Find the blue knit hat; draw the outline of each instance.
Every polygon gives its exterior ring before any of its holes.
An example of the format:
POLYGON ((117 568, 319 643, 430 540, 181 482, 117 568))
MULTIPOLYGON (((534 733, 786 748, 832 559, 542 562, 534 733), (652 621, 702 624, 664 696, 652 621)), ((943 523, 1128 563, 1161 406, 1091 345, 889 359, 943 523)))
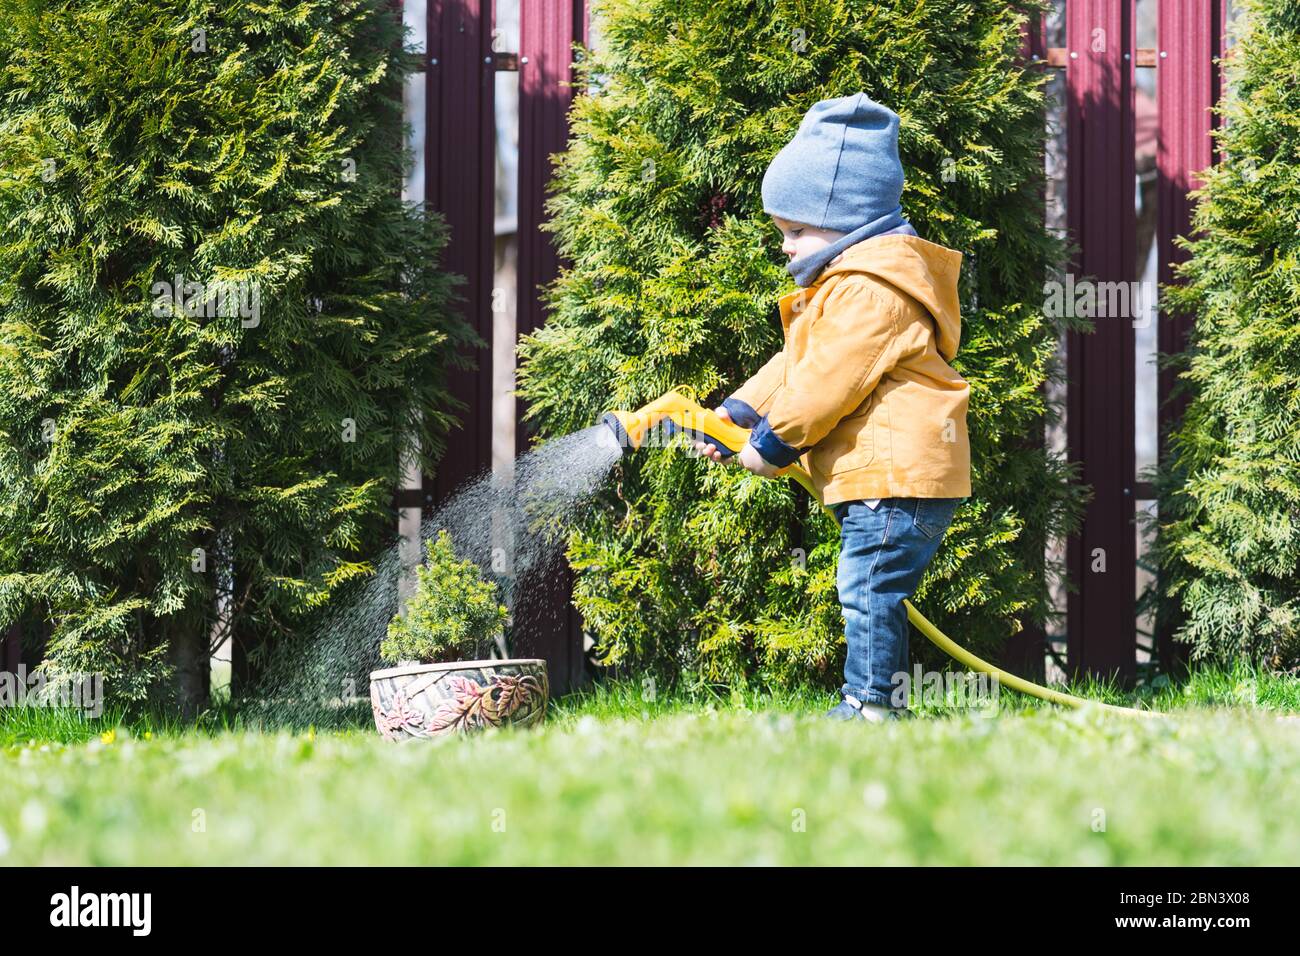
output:
POLYGON ((898 153, 898 114, 869 98, 864 91, 847 96, 819 101, 807 111, 793 139, 774 157, 763 178, 761 190, 765 213, 822 229, 849 233, 824 249, 789 263, 788 268, 802 286, 812 279, 825 263, 853 243, 906 226, 900 203, 904 176, 898 153))
POLYGON ((899 116, 890 109, 871 100, 865 92, 819 101, 807 111, 793 139, 772 159, 760 187, 766 213, 819 228, 849 232, 890 213, 899 212, 904 176, 898 153, 899 116))

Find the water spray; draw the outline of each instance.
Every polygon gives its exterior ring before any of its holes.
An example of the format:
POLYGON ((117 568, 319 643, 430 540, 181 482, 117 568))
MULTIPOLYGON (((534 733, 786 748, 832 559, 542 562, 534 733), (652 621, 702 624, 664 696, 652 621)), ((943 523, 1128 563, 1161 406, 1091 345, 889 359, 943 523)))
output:
MULTIPOLYGON (((681 432, 692 439, 713 444, 725 459, 735 454, 747 443, 751 431, 723 418, 675 389, 633 412, 609 411, 600 419, 609 432, 597 432, 598 440, 605 444, 615 444, 624 455, 642 447, 653 437, 666 438, 681 432)), ((1045 687, 1011 674, 978 657, 945 635, 917 610, 908 599, 904 599, 909 619, 925 637, 947 654, 967 668, 994 676, 1003 684, 1019 692, 1054 703, 1076 708, 1095 707, 1107 712, 1143 717, 1164 716, 1158 712, 1117 706, 1078 697, 1045 687)), ((796 463, 777 471, 776 477, 794 478, 820 504, 820 498, 809 473, 796 463)), ((838 524, 834 511, 822 504, 823 510, 838 524)))

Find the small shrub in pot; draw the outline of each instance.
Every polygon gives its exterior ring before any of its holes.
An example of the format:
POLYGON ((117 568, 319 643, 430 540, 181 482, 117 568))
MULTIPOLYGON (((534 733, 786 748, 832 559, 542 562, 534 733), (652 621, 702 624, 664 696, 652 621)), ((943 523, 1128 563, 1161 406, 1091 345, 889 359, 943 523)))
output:
POLYGON ((533 659, 486 659, 486 655, 506 623, 508 610, 498 602, 496 585, 483 579, 475 563, 457 558, 450 535, 445 530, 427 544, 428 558, 417 570, 417 588, 404 609, 392 619, 380 650, 382 659, 400 666, 371 672, 371 702, 377 728, 388 739, 437 737, 508 725, 523 726, 541 721, 549 692, 545 661, 533 659))
POLYGON ((403 611, 392 619, 380 650, 383 659, 391 663, 440 663, 483 656, 507 619, 508 610, 498 602, 494 583, 483 580, 474 562, 457 559, 448 531, 442 530, 436 540, 427 543, 428 559, 417 570, 417 589, 403 611))

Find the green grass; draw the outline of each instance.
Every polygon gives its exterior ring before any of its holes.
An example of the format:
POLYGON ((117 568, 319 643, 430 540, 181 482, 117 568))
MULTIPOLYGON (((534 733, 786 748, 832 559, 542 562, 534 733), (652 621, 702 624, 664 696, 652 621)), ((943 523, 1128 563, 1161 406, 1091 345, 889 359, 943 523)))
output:
MULTIPOLYGON (((835 702, 835 696, 824 690, 805 689, 782 692, 725 689, 650 693, 642 684, 632 681, 610 681, 550 702, 548 728, 567 727, 584 716, 637 719, 722 710, 774 710, 809 716, 820 714, 835 702)), ((1095 679, 1057 688, 1083 698, 1147 710, 1166 712, 1211 708, 1248 709, 1300 714, 1300 678, 1260 671, 1241 664, 1231 669, 1197 668, 1185 681, 1176 684, 1160 678, 1129 693, 1095 679)), ((163 711, 128 712, 114 707, 92 720, 75 711, 40 707, 0 708, 0 748, 51 742, 72 743, 91 741, 112 728, 136 737, 205 734, 262 729, 252 725, 219 694, 216 703, 191 724, 163 711)), ((1045 706, 1035 699, 1002 688, 998 706, 1003 713, 1014 713, 1045 706)), ((913 700, 913 710, 923 718, 961 716, 963 709, 957 706, 934 706, 913 700)), ((351 712, 350 728, 365 736, 373 730, 367 704, 363 704, 351 712)))
MULTIPOLYGON (((1082 698, 1137 709, 1167 712, 1209 708, 1239 708, 1300 714, 1300 678, 1258 670, 1240 663, 1231 668, 1195 668, 1184 681, 1174 683, 1164 676, 1141 682, 1136 690, 1127 693, 1109 682, 1092 679, 1054 688, 1082 698)), ((587 714, 598 717, 646 717, 713 708, 781 709, 796 713, 817 714, 825 711, 837 700, 833 695, 821 690, 800 690, 774 695, 752 691, 697 692, 688 696, 681 694, 649 695, 641 685, 629 681, 604 684, 557 701, 554 711, 564 718, 577 718, 587 714)), ((998 703, 1001 711, 1015 713, 1045 706, 1037 699, 1002 688, 998 703)), ((961 716, 962 707, 936 706, 914 700, 912 707, 920 717, 961 716)))
POLYGON ((995 718, 955 714, 880 726, 825 723, 826 694, 665 696, 648 702, 637 684, 616 684, 554 702, 545 727, 435 743, 387 744, 366 727, 325 734, 251 731, 223 710, 189 727, 160 716, 107 714, 97 722, 54 711, 0 711, 0 863, 9 864, 481 864, 1071 864, 1232 865, 1291 864, 1300 852, 1300 818, 1292 810, 1300 774, 1300 720, 1276 718, 1297 703, 1295 680, 1210 671, 1150 696, 1171 717, 1138 719, 1042 706, 1026 698, 1007 699, 995 718))

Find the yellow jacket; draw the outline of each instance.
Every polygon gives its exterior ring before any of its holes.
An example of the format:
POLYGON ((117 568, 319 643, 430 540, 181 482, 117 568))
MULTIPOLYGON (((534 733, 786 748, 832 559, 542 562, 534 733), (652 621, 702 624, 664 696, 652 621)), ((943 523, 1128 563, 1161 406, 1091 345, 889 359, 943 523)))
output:
POLYGON ((746 403, 761 418, 750 440, 768 462, 784 466, 799 456, 826 505, 863 498, 904 497, 965 497, 971 494, 967 415, 970 385, 949 365, 960 343, 960 312, 957 285, 962 253, 911 235, 886 235, 856 243, 825 268, 814 284, 782 296, 780 302, 785 347, 728 399, 746 403))

